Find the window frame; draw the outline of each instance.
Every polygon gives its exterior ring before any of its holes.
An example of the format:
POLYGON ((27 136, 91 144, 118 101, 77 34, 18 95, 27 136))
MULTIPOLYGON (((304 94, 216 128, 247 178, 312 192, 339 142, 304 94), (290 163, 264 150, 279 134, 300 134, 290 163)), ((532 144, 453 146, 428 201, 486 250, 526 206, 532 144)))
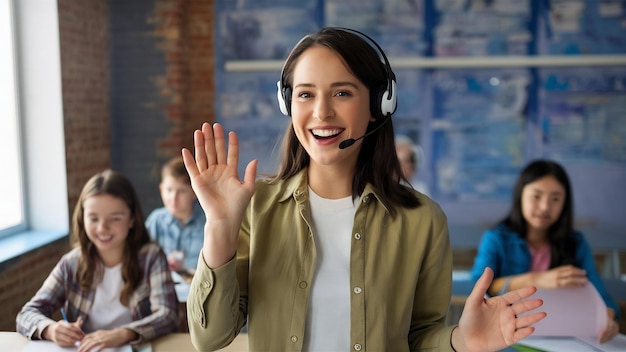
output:
MULTIPOLYGON (((28 221, 28 217, 26 205, 26 196, 24 170, 24 153, 22 133, 22 128, 20 116, 20 94, 18 73, 19 69, 18 50, 16 45, 17 41, 14 4, 14 0, 1 0, 3 8, 1 11, 7 10, 8 19, 8 37, 10 41, 8 46, 9 52, 7 56, 8 60, 0 60, 2 65, 8 65, 7 70, 13 73, 9 75, 11 81, 6 85, 10 96, 7 100, 13 100, 14 108, 10 112, 13 116, 7 118, 14 119, 16 138, 17 165, 19 174, 17 180, 19 190, 21 221, 12 225, 6 227, 0 228, 0 238, 14 234, 27 229, 28 221)), ((8 169, 12 169, 13 165, 9 165, 8 169)))
POLYGON ((61 72, 61 57, 58 4, 56 0, 6 0, 11 2, 13 11, 14 44, 17 70, 19 118, 21 130, 21 138, 25 209, 26 229, 0 238, 0 264, 4 263, 69 235, 70 225, 65 143, 61 72))

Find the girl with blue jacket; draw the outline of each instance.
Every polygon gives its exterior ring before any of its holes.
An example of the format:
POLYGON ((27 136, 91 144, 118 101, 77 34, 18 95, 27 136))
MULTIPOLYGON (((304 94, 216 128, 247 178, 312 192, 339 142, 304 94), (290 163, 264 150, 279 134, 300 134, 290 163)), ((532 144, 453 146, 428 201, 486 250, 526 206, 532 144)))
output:
POLYGON ((487 266, 494 271, 494 279, 488 290, 490 295, 499 295, 518 288, 529 286, 535 286, 539 288, 554 288, 583 286, 589 282, 593 284, 607 305, 607 327, 598 335, 598 342, 604 342, 610 340, 620 331, 617 323, 619 308, 609 295, 596 269, 591 248, 581 233, 573 229, 573 201, 569 178, 562 166, 555 162, 547 160, 536 160, 525 167, 519 176, 513 190, 512 207, 509 213, 496 227, 485 232, 480 243, 472 271, 472 277, 475 282, 487 266))

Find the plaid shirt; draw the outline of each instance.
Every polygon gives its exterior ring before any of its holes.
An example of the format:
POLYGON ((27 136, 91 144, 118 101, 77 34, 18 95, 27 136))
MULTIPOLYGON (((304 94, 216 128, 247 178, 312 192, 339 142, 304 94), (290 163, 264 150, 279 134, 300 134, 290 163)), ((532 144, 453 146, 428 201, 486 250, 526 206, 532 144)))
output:
MULTIPOLYGON (((137 289, 130 295, 129 306, 133 322, 120 326, 135 331, 140 337, 135 343, 146 341, 177 330, 177 298, 166 257, 159 246, 153 242, 143 246, 139 253, 140 269, 142 273, 142 277, 137 289)), ((81 289, 77 279, 77 268, 81 253, 79 248, 75 248, 62 257, 33 298, 27 302, 18 314, 16 320, 16 330, 31 339, 40 339, 43 329, 56 321, 50 318, 54 312, 64 306, 69 321, 75 321, 80 315, 87 323, 96 293, 95 289, 86 292, 81 289)))

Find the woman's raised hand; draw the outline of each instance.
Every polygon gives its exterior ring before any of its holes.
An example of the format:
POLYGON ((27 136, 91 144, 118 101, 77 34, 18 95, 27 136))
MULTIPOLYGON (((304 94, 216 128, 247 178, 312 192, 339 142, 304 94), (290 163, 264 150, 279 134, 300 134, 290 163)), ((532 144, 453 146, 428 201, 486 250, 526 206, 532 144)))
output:
POLYGON ((194 140, 195 158, 188 149, 183 149, 182 154, 186 169, 190 176, 192 187, 205 213, 206 219, 203 255, 206 262, 212 269, 224 264, 231 259, 236 251, 239 230, 244 213, 255 190, 257 160, 250 161, 245 170, 243 182, 238 178, 238 169, 239 149, 237 135, 231 131, 228 136, 228 149, 223 128, 218 122, 212 126, 208 123, 204 123, 201 130, 194 131, 194 140))

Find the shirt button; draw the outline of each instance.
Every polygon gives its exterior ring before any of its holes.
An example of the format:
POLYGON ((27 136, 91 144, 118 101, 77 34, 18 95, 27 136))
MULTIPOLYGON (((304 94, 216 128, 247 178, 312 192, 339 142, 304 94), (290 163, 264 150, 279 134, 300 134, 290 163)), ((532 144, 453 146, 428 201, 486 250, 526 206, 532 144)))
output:
POLYGON ((361 239, 361 235, 360 233, 356 233, 355 232, 354 237, 356 240, 360 240, 361 239))
POLYGON ((302 281, 299 283, 299 287, 303 289, 307 287, 308 286, 307 283, 308 282, 302 281))
POLYGON ((363 199, 363 203, 367 203, 369 199, 369 195, 366 195, 363 199))
POLYGON ((298 337, 294 335, 295 336, 291 336, 291 340, 294 344, 295 343, 298 341, 298 337))
POLYGON ((362 347, 360 343, 359 345, 358 343, 353 346, 353 347, 355 351, 361 351, 362 347))
POLYGON ((355 292, 353 293, 360 294, 362 292, 362 288, 360 287, 355 287, 353 291, 355 292))
POLYGON ((205 281, 204 283, 203 281, 202 287, 206 289, 210 289, 212 287, 212 283, 207 281, 205 281))

